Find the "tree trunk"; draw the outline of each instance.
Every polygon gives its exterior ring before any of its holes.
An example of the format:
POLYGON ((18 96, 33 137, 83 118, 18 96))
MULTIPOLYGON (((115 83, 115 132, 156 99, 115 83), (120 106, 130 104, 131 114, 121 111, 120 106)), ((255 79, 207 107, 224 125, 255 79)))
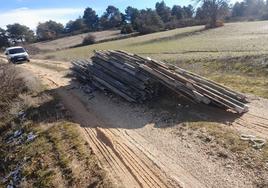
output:
POLYGON ((216 25, 217 21, 218 10, 218 6, 215 0, 214 0, 211 8, 211 12, 210 23, 210 27, 213 28, 217 27, 217 23, 216 25))

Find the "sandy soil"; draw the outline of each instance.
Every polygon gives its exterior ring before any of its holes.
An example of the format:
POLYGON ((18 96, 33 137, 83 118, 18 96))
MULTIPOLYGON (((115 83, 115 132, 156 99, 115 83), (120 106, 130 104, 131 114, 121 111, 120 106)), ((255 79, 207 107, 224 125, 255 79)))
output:
POLYGON ((184 105, 186 108, 178 108, 175 117, 176 121, 172 121, 168 112, 166 101, 158 102, 148 105, 136 105, 127 103, 115 97, 107 96, 97 92, 91 97, 82 92, 78 85, 72 82, 66 75, 68 69, 69 63, 57 62, 67 71, 56 71, 34 63, 20 65, 39 77, 47 85, 48 89, 54 90, 61 98, 65 106, 69 109, 72 114, 74 121, 81 125, 81 132, 87 140, 103 166, 119 186, 128 187, 255 187, 258 179, 252 171, 248 171, 238 164, 234 163, 232 155, 226 159, 209 155, 215 148, 202 142, 195 133, 188 130, 183 130, 182 124, 185 120, 193 122, 198 121, 215 121, 227 125, 241 133, 258 135, 264 138, 268 138, 268 101, 254 97, 250 97, 249 112, 240 117, 234 116, 211 107, 201 106, 192 106, 184 105))

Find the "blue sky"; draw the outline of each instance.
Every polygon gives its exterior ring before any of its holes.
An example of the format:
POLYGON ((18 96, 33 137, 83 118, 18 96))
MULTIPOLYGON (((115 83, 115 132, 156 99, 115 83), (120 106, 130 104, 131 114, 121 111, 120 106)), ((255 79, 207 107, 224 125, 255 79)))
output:
MULTIPOLYGON (((114 5, 121 9, 122 10, 124 10, 126 6, 130 5, 139 8, 149 8, 154 7, 154 6, 157 1, 153 0, 134 0, 130 1, 126 0, 108 0, 110 1, 104 0, 7 0, 0 0, 0 1, 4 1, 8 3, 2 3, 0 9, 1 10, 8 10, 15 9, 23 7, 34 8, 67 8, 65 7, 72 8, 79 8, 89 6, 98 9, 104 9, 109 5, 114 5)), ((179 4, 183 5, 188 4, 193 2, 190 0, 180 0, 182 1, 174 0, 168 0, 164 1, 170 6, 175 4, 179 4)))
MULTIPOLYGON (((34 29, 39 22, 43 22, 51 19, 64 24, 70 19, 74 19, 83 14, 83 10, 87 7, 91 7, 96 10, 99 15, 103 13, 108 5, 113 5, 117 7, 123 12, 128 5, 141 9, 144 8, 153 8, 157 0, 131 0, 133 1, 125 0, 111 0, 107 1, 103 0, 0 0, 0 2, 2 1, 0 9, 0 27, 5 27, 5 25, 15 23, 17 22, 26 25, 31 28, 34 29)), ((181 5, 196 4, 193 0, 164 0, 169 7, 175 4, 181 5)))

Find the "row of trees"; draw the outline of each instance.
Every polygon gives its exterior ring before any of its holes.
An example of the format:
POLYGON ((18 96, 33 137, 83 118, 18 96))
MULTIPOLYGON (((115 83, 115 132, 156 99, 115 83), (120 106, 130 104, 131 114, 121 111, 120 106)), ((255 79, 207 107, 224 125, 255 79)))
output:
POLYGON ((133 7, 127 7, 124 13, 114 6, 109 6, 100 18, 92 8, 86 8, 82 16, 74 20, 69 21, 65 26, 60 23, 51 20, 43 23, 39 23, 36 29, 36 35, 28 27, 18 24, 8 25, 6 30, 0 28, 0 47, 8 45, 9 43, 26 42, 38 41, 55 39, 63 36, 76 34, 93 31, 108 30, 108 29, 121 28, 123 33, 129 33, 136 31, 145 34, 162 30, 194 25, 201 24, 207 24, 211 27, 217 27, 217 20, 225 17, 229 17, 229 19, 240 17, 245 17, 268 18, 268 0, 265 3, 264 0, 243 0, 245 1, 235 3, 231 8, 227 0, 195 0, 200 6, 195 10, 192 5, 184 6, 174 5, 172 8, 167 6, 164 1, 158 2, 155 5, 155 9, 144 9, 140 10, 133 7))
POLYGON ((87 32, 91 31, 95 31, 106 30, 116 28, 123 28, 122 31, 124 33, 129 33, 135 30, 143 34, 158 31, 165 28, 170 25, 176 21, 186 19, 193 19, 194 9, 191 5, 182 7, 178 5, 174 5, 172 8, 168 7, 163 1, 156 3, 154 11, 153 9, 145 9, 139 10, 133 7, 128 6, 123 14, 120 10, 114 6, 108 6, 106 10, 100 18, 92 8, 86 8, 82 17, 77 18, 76 20, 72 20, 67 23, 65 27, 61 24, 53 21, 48 21, 44 23, 39 23, 36 30, 37 36, 39 40, 45 40, 54 39, 67 34, 75 34, 87 32))
POLYGON ((44 23, 40 23, 37 28, 37 35, 39 40, 44 40, 53 39, 66 34, 76 34, 91 31, 96 31, 117 28, 121 28, 123 33, 129 33, 136 31, 142 34, 145 34, 162 30, 195 25, 206 24, 210 27, 217 27, 217 19, 222 19, 227 17, 231 20, 240 17, 251 17, 268 19, 268 1, 260 0, 246 0, 235 3, 233 7, 228 4, 228 0, 195 0, 200 6, 195 10, 192 5, 184 6, 174 5, 172 8, 167 6, 164 1, 158 2, 155 5, 155 9, 144 9, 140 10, 133 7, 128 6, 123 14, 120 10, 113 6, 109 6, 100 18, 92 8, 86 8, 82 17, 80 17, 73 21, 68 22, 65 27, 61 24, 50 21, 44 23))

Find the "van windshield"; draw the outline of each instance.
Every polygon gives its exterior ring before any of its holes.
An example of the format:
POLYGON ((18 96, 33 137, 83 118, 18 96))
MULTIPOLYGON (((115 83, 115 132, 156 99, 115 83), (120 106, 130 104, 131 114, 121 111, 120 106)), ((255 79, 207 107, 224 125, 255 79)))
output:
POLYGON ((11 49, 9 50, 9 54, 15 54, 19 53, 23 53, 26 51, 22 48, 14 48, 16 49, 11 49))

